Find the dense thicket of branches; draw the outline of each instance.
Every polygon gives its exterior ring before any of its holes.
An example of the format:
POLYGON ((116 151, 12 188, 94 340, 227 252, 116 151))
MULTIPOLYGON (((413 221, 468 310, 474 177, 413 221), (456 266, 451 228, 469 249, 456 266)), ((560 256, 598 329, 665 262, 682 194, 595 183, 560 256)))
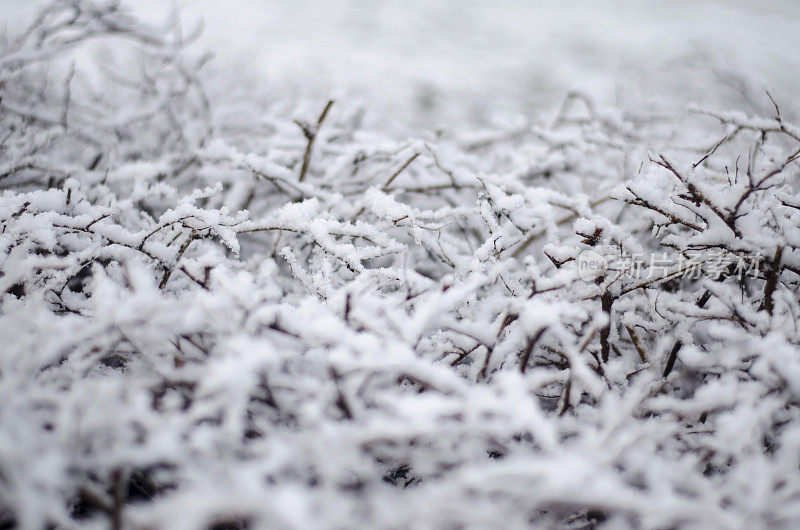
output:
POLYGON ((800 129, 776 114, 763 117, 699 110, 677 118, 596 108, 581 94, 570 95, 553 119, 533 120, 513 129, 397 140, 361 125, 360 112, 343 102, 320 104, 320 114, 295 122, 255 100, 238 112, 204 86, 203 59, 187 52, 182 32, 146 28, 113 4, 59 0, 27 30, 6 38, 0 51, 0 486, 0 526, 152 528, 255 527, 286 528, 495 528, 553 527, 668 528, 796 527, 800 522, 800 298, 800 200, 798 196, 800 129), (591 248, 613 265, 592 281, 581 280, 576 258, 591 248), (111 42, 103 64, 76 61, 76 50, 111 42), (614 269, 627 256, 645 256, 639 274, 614 269))

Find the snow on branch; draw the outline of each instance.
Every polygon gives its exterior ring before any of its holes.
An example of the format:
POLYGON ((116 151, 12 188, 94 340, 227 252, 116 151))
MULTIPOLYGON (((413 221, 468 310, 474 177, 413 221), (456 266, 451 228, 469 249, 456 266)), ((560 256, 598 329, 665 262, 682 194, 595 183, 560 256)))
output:
POLYGON ((246 115, 217 111, 227 97, 219 79, 204 72, 205 57, 191 53, 176 21, 167 32, 145 27, 115 2, 56 1, 28 29, 0 43, 0 378, 0 528, 174 528, 178 517, 186 528, 517 528, 540 527, 679 528, 794 527, 798 525, 800 422, 800 134, 771 97, 776 116, 696 110, 704 142, 686 147, 685 124, 601 107, 582 94, 570 94, 553 120, 408 140, 361 123, 346 100, 322 102, 307 122, 255 102, 246 115), (70 53, 110 36, 124 36, 133 51, 109 44, 107 65, 77 60, 70 53))

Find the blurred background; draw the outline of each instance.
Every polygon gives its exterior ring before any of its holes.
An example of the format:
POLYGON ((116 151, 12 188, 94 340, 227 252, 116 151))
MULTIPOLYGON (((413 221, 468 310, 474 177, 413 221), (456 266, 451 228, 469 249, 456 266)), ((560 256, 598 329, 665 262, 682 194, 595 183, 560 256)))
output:
MULTIPOLYGON (((793 0, 682 0, 660 1, 626 0, 382 0, 184 0, 178 3, 156 0, 131 0, 124 4, 148 22, 162 22, 176 6, 187 29, 202 19, 206 30, 195 48, 214 50, 213 73, 235 86, 246 86, 269 100, 287 103, 323 101, 330 96, 363 104, 372 118, 393 126, 419 128, 454 127, 465 124, 491 124, 546 111, 554 112, 567 93, 574 89, 591 97, 598 106, 644 107, 659 111, 679 111, 691 103, 771 113, 765 90, 771 91, 787 115, 794 114, 800 81, 800 2, 793 0)), ((6 30, 14 32, 48 2, 40 0, 0 0, 6 30)))

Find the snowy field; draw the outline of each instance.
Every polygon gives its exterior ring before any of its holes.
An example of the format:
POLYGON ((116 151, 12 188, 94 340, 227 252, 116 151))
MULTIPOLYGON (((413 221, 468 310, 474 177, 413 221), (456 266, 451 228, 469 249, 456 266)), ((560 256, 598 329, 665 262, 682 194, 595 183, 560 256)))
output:
MULTIPOLYGON (((147 22, 161 22, 178 6, 185 25, 192 28, 201 20, 205 30, 195 50, 213 50, 220 77, 236 75, 235 84, 259 81, 263 99, 290 107, 300 102, 339 97, 362 103, 381 125, 409 125, 414 129, 487 122, 554 110, 568 91, 577 90, 592 96, 598 104, 663 106, 682 111, 688 102, 768 107, 762 95, 767 88, 790 110, 797 110, 793 100, 800 82, 800 31, 800 4, 791 0, 685 0, 667 1, 607 0, 543 1, 365 0, 185 0, 181 2, 139 0, 128 2, 130 8, 147 22)), ((29 20, 45 2, 41 0, 0 0, 10 25, 29 20)))
POLYGON ((800 56, 800 3, 791 0, 725 1, 186 0, 180 4, 155 0, 0 0, 0 529, 86 528, 141 529, 742 529, 800 527, 800 56))

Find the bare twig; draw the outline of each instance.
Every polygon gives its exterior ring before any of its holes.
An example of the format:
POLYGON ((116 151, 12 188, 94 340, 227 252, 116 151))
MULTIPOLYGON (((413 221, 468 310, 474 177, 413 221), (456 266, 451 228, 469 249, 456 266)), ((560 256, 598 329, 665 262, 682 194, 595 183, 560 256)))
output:
POLYGON ((305 150, 301 167, 298 177, 298 181, 301 182, 305 179, 310 162, 313 146, 320 129, 335 101, 331 99, 327 103, 319 116, 315 125, 314 126, 310 126, 297 121, 295 122, 301 129, 307 140, 307 144, 305 150))
POLYGON ((665 368, 663 372, 663 377, 667 377, 673 369, 678 353, 682 346, 682 342, 678 339, 674 344, 671 350, 666 363, 665 368))
POLYGON ((783 246, 778 246, 770 263, 770 270, 768 274, 764 288, 764 294, 761 309, 766 310, 769 315, 772 316, 774 307, 774 302, 773 298, 780 274, 781 270, 780 262, 782 257, 783 250, 783 246))
POLYGON ((545 332, 547 329, 547 327, 543 327, 528 339, 525 350, 523 352, 520 358, 520 362, 519 366, 521 373, 525 373, 532 351, 536 344, 545 332))
POLYGON ((647 358, 645 353, 642 347, 639 339, 637 335, 631 326, 625 326, 627 331, 636 350, 642 362, 647 362, 647 358))
POLYGON ((392 174, 386 182, 382 185, 382 190, 386 191, 391 184, 395 179, 398 176, 412 163, 419 157, 419 153, 415 153, 392 174))

